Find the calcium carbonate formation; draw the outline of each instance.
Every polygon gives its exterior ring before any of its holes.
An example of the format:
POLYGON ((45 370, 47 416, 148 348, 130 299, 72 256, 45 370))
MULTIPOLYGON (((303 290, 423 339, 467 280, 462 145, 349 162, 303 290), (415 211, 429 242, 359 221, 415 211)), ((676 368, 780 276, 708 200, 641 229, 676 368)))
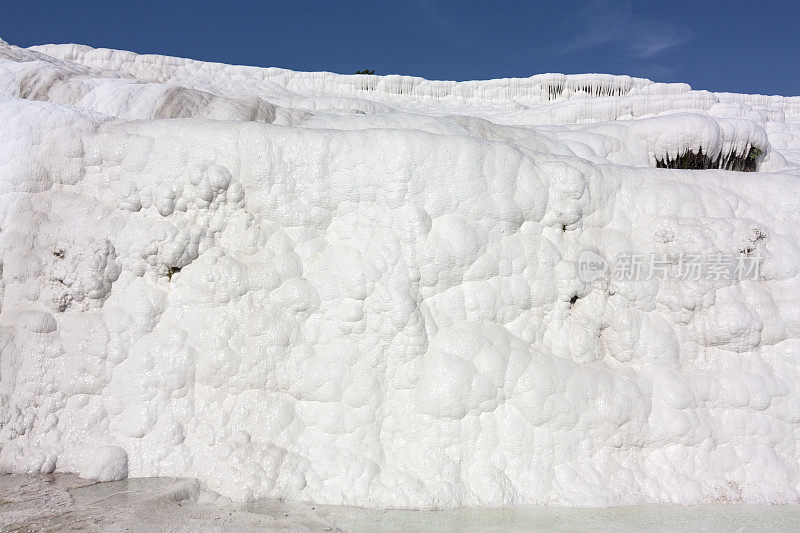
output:
POLYGON ((326 503, 415 508, 544 504, 594 506, 656 502, 798 502, 800 490, 800 99, 715 93, 624 76, 547 74, 520 79, 445 83, 404 76, 344 75, 232 66, 73 45, 51 45, 23 49, 0 42, 0 471, 22 473, 72 472, 101 481, 144 476, 188 476, 233 499, 278 498, 326 503), (757 276, 613 274, 611 266, 627 257, 757 262, 757 276), (672 169, 699 159, 700 150, 712 167, 743 168, 746 160, 757 172, 672 169), (589 251, 605 270, 587 279, 578 258, 589 251))

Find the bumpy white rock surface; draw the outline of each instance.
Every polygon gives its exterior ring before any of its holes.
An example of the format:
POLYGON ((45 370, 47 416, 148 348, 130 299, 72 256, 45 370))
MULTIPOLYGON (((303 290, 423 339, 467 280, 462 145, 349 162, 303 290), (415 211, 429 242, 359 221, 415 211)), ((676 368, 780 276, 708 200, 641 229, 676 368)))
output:
POLYGON ((0 42, 0 351, 0 471, 21 473, 70 472, 97 479, 149 476, 193 476, 223 495, 239 500, 266 498, 405 508, 555 504, 590 506, 700 501, 797 502, 800 496, 800 99, 712 93, 622 76, 546 74, 530 78, 455 83, 399 76, 342 75, 230 66, 66 44, 22 49, 0 42), (759 254, 763 261, 759 280, 580 280, 575 261, 589 247, 609 258, 621 252, 759 254), (761 149, 757 172, 658 170, 655 161, 701 147, 715 155, 761 149))

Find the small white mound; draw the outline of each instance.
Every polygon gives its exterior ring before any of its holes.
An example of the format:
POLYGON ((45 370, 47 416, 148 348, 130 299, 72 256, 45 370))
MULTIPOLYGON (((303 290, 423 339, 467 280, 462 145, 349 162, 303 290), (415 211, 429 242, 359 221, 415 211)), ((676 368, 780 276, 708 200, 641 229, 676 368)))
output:
POLYGON ((128 478, 128 454, 123 448, 116 446, 103 446, 86 455, 82 463, 79 468, 79 474, 82 478, 100 481, 116 481, 128 478))

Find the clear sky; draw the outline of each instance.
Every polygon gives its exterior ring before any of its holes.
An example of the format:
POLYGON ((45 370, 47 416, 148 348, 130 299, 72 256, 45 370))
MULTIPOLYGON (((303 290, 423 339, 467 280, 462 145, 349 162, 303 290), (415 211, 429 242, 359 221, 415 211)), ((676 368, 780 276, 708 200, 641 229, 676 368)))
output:
POLYGON ((597 72, 643 76, 658 81, 683 81, 698 89, 769 94, 800 95, 800 0, 771 0, 581 1, 420 0, 324 1, 178 1, 130 0, 38 1, 5 1, 0 8, 0 38, 19 46, 68 42, 238 64, 348 73, 371 67, 378 74, 396 73, 455 80, 526 76, 546 72, 582 73, 597 72))

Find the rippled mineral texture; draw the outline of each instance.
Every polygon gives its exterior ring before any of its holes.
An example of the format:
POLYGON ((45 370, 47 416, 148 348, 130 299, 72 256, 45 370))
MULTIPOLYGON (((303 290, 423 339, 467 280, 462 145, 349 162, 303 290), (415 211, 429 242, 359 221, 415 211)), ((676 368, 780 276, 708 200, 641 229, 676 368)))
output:
POLYGON ((232 66, 73 45, 50 45, 23 49, 0 42, 0 471, 22 473, 70 472, 102 481, 145 476, 190 476, 233 500, 264 498, 403 508, 545 504, 595 506, 657 502, 798 502, 800 493, 800 99, 715 93, 624 76, 548 74, 519 79, 447 83, 402 76, 344 75, 232 66), (757 277, 581 277, 577 258, 587 250, 609 261, 626 253, 757 258, 757 277), (701 161, 709 170, 680 170, 701 161))

